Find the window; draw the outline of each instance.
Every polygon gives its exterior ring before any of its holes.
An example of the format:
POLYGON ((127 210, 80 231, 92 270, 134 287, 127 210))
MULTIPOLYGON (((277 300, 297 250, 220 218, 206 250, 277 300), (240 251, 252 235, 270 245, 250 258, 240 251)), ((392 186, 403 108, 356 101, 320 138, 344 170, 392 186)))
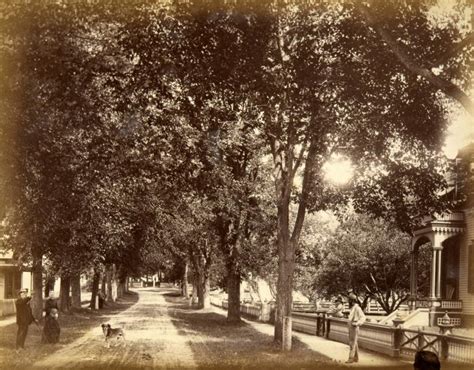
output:
POLYGON ((6 271, 5 272, 5 288, 4 299, 9 299, 16 298, 16 291, 20 289, 21 285, 21 273, 17 271, 8 270, 6 271))

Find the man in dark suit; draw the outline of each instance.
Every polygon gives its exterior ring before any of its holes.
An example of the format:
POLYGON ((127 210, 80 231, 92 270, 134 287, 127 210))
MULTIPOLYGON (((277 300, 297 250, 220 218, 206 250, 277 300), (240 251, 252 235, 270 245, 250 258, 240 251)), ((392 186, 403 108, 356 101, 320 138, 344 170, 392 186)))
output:
POLYGON ((32 312, 30 305, 31 297, 27 297, 27 289, 21 289, 19 292, 19 298, 15 301, 16 311, 16 321, 18 328, 16 342, 16 350, 24 349, 24 345, 26 337, 28 332, 28 328, 31 323, 35 321, 32 312))

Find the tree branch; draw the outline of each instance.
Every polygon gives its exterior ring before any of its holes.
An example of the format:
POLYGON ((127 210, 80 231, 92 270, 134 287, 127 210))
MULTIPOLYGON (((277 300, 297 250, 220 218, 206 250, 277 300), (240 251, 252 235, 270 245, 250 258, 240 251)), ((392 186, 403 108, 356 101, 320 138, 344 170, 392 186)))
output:
MULTIPOLYGON (((302 191, 297 213, 297 215, 293 231, 290 239, 294 242, 298 240, 302 229, 307 205, 307 198, 309 194, 309 189, 313 179, 314 175, 314 166, 316 159, 317 148, 316 141, 312 140, 308 150, 308 153, 306 158, 303 178, 302 191)), ((300 153, 301 158, 302 157, 303 149, 300 153)))
POLYGON ((388 32, 384 30, 380 23, 376 21, 370 12, 370 9, 366 6, 359 4, 358 9, 367 22, 388 46, 400 62, 407 70, 413 74, 421 76, 427 80, 427 81, 450 97, 458 101, 470 114, 474 116, 474 104, 467 94, 456 85, 449 81, 436 76, 433 72, 426 68, 419 66, 403 49, 388 32))
POLYGON ((438 60, 432 63, 431 62, 431 67, 437 67, 446 63, 450 59, 457 56, 464 48, 474 45, 474 32, 469 33, 464 39, 457 43, 453 44, 451 48, 444 53, 438 60))
POLYGON ((303 144, 301 149, 296 160, 291 173, 293 178, 295 176, 298 169, 301 164, 305 152, 307 147, 307 142, 306 140, 303 144))

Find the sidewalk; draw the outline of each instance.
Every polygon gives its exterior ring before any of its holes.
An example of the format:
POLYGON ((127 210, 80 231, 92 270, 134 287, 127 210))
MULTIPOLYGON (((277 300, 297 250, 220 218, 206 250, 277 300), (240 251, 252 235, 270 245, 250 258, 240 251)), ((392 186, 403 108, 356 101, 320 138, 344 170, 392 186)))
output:
POLYGON ((16 322, 16 316, 14 315, 7 315, 9 316, 4 316, 0 318, 0 327, 4 327, 9 325, 17 323, 16 322))
MULTIPOLYGON (((349 346, 345 344, 320 337, 293 331, 292 335, 305 344, 312 350, 331 359, 336 363, 345 365, 345 362, 348 358, 349 346)), ((411 365, 411 362, 390 358, 390 357, 359 349, 359 362, 357 363, 347 364, 347 366, 354 367, 370 367, 377 368, 403 366, 411 365)), ((250 325, 255 329, 264 334, 270 335, 274 335, 274 326, 270 324, 252 321, 244 319, 242 320, 250 325)), ((211 306, 215 313, 226 316, 227 312, 219 307, 211 306)))

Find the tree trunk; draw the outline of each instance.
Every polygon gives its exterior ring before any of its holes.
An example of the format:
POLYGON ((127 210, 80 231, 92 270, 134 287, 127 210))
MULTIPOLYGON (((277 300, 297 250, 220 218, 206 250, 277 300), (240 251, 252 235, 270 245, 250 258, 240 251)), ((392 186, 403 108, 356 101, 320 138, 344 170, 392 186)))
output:
POLYGON ((117 291, 117 298, 122 298, 126 291, 127 276, 120 275, 117 291))
POLYGON ((227 265, 227 283, 228 301, 228 305, 227 322, 241 322, 240 303, 240 290, 241 276, 236 263, 235 259, 231 257, 227 265))
POLYGON ((208 249, 208 242, 206 239, 203 245, 205 250, 199 249, 196 254, 194 251, 191 255, 193 266, 193 270, 195 271, 195 275, 193 283, 196 286, 193 286, 193 299, 194 297, 194 293, 197 289, 198 308, 210 308, 210 273, 211 261, 212 261, 210 253, 208 249))
POLYGON ((31 307, 32 309, 33 316, 38 320, 42 318, 43 308, 43 288, 42 265, 42 252, 35 250, 33 250, 32 256, 33 254, 32 278, 33 282, 31 307))
POLYGON ((189 267, 188 262, 185 262, 183 274, 182 283, 182 296, 186 298, 186 299, 189 298, 188 283, 188 273, 189 267))
POLYGON ((107 302, 115 302, 113 285, 114 283, 114 264, 110 264, 106 266, 106 270, 105 274, 106 278, 106 286, 107 284, 106 291, 106 298, 107 302))
POLYGON ((46 276, 45 280, 44 289, 44 295, 45 297, 49 297, 51 291, 54 291, 54 284, 55 280, 54 276, 46 276))
POLYGON ((287 185, 282 187, 278 209, 278 226, 277 235, 278 257, 278 269, 277 292, 274 338, 275 342, 282 343, 283 339, 283 321, 284 317, 291 316, 293 283, 294 261, 294 249, 292 243, 290 243, 289 226, 289 214, 290 190, 287 185))
POLYGON ((123 295, 123 284, 120 280, 117 285, 117 297, 115 298, 120 299, 123 295))
POLYGON ((282 249, 279 259, 278 270, 279 271, 277 285, 277 298, 276 305, 275 328, 275 341, 282 344, 283 338, 283 331, 284 317, 291 317, 292 307, 293 278, 294 272, 294 255, 292 243, 288 242, 287 244, 279 245, 279 249, 282 249))
POLYGON ((104 296, 106 295, 107 291, 106 292, 107 275, 107 270, 105 267, 105 271, 101 274, 101 285, 100 289, 104 296))
MULTIPOLYGON (((201 266, 202 271, 197 272, 197 288, 198 308, 202 309, 203 308, 210 308, 210 285, 209 270, 210 264, 206 263, 202 263, 201 266)), ((204 258, 201 259, 204 260, 204 258)))
POLYGON ((97 297, 99 289, 100 276, 100 272, 96 269, 94 269, 94 273, 92 283, 91 297, 90 306, 91 309, 99 309, 96 305, 97 297))
POLYGON ((209 274, 204 274, 202 279, 200 283, 200 287, 198 290, 198 307, 201 308, 209 308, 210 306, 210 283, 209 274))
POLYGON ((59 307, 60 311, 64 312, 68 312, 70 307, 70 291, 71 281, 69 276, 61 275, 60 290, 59 303, 59 307))
POLYGON ((199 299, 198 299, 200 287, 199 278, 198 280, 197 274, 193 279, 193 288, 191 302, 192 305, 197 304, 198 304, 199 299))
POLYGON ((204 306, 204 281, 203 277, 199 274, 198 275, 197 284, 196 288, 197 292, 197 297, 198 301, 197 304, 198 308, 203 308, 204 306))
POLYGON ((115 264, 113 264, 112 267, 112 278, 113 276, 112 283, 112 294, 114 301, 116 301, 118 296, 118 278, 117 269, 115 264))
POLYGON ((80 273, 76 273, 71 276, 71 298, 72 308, 76 309, 80 309, 82 307, 81 304, 81 292, 80 277, 80 273))
POLYGON ((276 178, 275 183, 278 200, 278 221, 277 225, 278 267, 277 296, 275 322, 275 342, 282 343, 284 335, 288 334, 285 338, 289 338, 289 343, 285 343, 287 348, 291 348, 291 333, 283 333, 284 329, 284 318, 289 317, 289 321, 285 327, 291 327, 292 296, 295 265, 295 254, 301 232, 303 225, 306 212, 306 203, 309 192, 310 184, 314 181, 317 155, 317 141, 312 140, 310 143, 305 161, 301 194, 296 219, 290 236, 289 214, 291 195, 291 191, 293 184, 296 171, 301 163, 305 149, 304 144, 297 159, 293 164, 292 150, 283 157, 274 155, 275 167, 279 170, 280 176, 276 178))

